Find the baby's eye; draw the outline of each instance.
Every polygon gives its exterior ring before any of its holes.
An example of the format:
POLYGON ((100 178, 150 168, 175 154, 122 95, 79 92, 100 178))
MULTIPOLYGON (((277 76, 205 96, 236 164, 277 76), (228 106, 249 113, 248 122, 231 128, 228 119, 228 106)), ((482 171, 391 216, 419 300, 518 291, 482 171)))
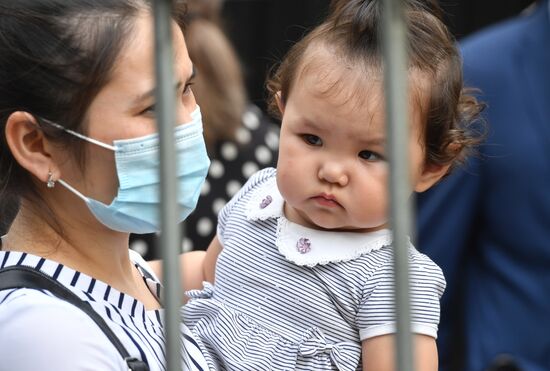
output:
POLYGON ((310 134, 303 134, 302 137, 305 142, 310 145, 314 146, 318 146, 322 145, 322 141, 318 136, 310 134))
POLYGON ((374 152, 366 150, 362 150, 364 151, 359 152, 359 157, 365 160, 370 161, 376 161, 383 160, 383 157, 380 155, 374 152))

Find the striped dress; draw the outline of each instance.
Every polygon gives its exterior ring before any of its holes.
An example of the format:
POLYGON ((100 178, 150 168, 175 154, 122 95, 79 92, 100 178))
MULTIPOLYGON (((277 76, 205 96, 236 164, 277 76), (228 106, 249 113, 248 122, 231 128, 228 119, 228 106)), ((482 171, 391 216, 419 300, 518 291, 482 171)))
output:
MULTIPOLYGON (((338 233, 309 229, 291 222, 284 217, 283 206, 284 202, 277 188, 274 169, 266 169, 257 173, 219 214, 218 236, 223 247, 217 262, 215 287, 205 282, 205 289, 188 292, 191 300, 184 308, 184 321, 207 350, 206 358, 222 370, 361 370, 361 341, 372 337, 395 332, 395 321, 393 279, 393 252, 391 246, 391 231, 384 230, 366 234, 347 232, 338 233)), ((412 329, 414 333, 436 337, 439 318, 439 300, 444 291, 445 281, 439 266, 409 245, 412 329)))
MULTIPOLYGON (((80 371, 114 370, 127 371, 127 367, 121 356, 97 325, 80 309, 42 290, 26 289, 0 290, 0 371, 30 370, 57 371, 63 370, 80 371)), ((118 291, 105 283, 53 261, 25 253, 0 251, 0 268, 18 265, 32 267, 52 277, 90 304, 101 316, 132 356, 147 362, 151 371, 166 370, 165 355, 163 343, 164 333, 161 310, 148 310, 137 300, 118 291)), ((182 324, 181 332, 184 343, 182 362, 184 370, 208 370, 205 360, 187 328, 182 324)), ((148 268, 147 264, 137 253, 130 251, 130 256, 152 293, 159 298, 161 286, 158 280, 148 268)))

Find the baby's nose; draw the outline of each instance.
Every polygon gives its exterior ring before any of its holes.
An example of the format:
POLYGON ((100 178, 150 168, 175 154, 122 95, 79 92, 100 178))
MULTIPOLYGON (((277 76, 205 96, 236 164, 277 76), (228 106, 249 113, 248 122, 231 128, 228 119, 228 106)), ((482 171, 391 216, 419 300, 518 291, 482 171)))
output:
POLYGON ((340 186, 344 186, 348 184, 349 178, 347 171, 344 165, 335 161, 328 162, 324 162, 321 166, 318 174, 320 179, 330 183, 336 184, 340 186))

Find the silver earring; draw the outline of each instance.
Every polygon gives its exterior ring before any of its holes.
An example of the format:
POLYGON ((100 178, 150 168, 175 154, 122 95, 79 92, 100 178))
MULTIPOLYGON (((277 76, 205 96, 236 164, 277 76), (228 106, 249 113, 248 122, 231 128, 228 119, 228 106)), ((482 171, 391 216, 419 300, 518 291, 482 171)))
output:
POLYGON ((47 188, 51 188, 50 189, 55 187, 55 180, 53 179, 53 175, 50 170, 49 174, 48 172, 47 188))

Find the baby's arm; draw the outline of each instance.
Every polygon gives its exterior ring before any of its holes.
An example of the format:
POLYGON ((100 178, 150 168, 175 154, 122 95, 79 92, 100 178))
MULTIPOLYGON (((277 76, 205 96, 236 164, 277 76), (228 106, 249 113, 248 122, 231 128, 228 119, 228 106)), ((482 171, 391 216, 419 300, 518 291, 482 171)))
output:
MULTIPOLYGON (((379 263, 375 270, 369 275, 364 287, 362 302, 357 313, 357 326, 360 330, 360 337, 362 341, 362 349, 363 367, 365 371, 387 371, 396 369, 395 336, 395 316, 393 253, 392 248, 385 248, 372 253, 379 263)), ((439 302, 445 287, 445 280, 440 268, 427 257, 412 247, 409 250, 409 286, 411 326, 413 345, 413 357, 416 370, 423 371, 436 371, 438 367, 438 360, 436 343, 437 331, 440 315, 440 307, 439 302)))
MULTIPOLYGON (((367 339, 362 342, 362 347, 363 371, 392 371, 396 369, 395 350, 395 335, 383 335, 367 339)), ((438 367, 438 360, 436 343, 434 338, 426 335, 421 335, 413 334, 413 354, 415 370, 420 371, 437 371, 438 367)))

